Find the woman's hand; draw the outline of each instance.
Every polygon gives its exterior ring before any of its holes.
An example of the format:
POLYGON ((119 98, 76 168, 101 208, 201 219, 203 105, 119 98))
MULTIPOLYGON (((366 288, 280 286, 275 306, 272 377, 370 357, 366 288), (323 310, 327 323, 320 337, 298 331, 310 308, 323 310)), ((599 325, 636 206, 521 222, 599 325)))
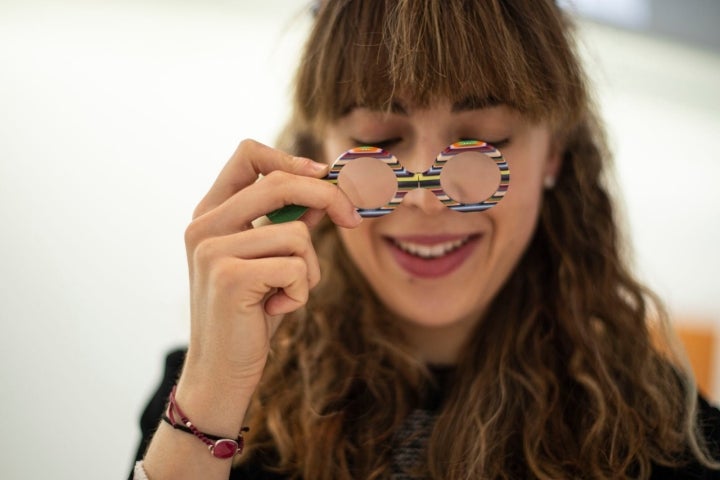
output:
MULTIPOLYGON (((284 315, 304 305, 310 289, 318 283, 320 276, 318 260, 310 240, 309 230, 326 212, 337 225, 354 228, 361 220, 347 197, 335 186, 319 179, 327 173, 327 166, 304 158, 297 158, 253 141, 247 140, 242 142, 196 210, 193 220, 186 230, 186 243, 191 292, 191 334, 188 352, 176 394, 177 402, 199 430, 232 439, 237 437, 251 398, 260 379, 269 351, 270 341, 284 315), (287 204, 298 204, 310 207, 300 221, 265 226, 258 218, 287 204)), ((149 477, 159 479, 228 478, 231 462, 219 461, 210 454, 202 441, 161 422, 146 454, 144 464, 149 477)))
POLYGON ((259 381, 269 352, 270 341, 284 315, 306 304, 309 292, 320 280, 319 263, 310 240, 309 230, 326 212, 337 225, 353 228, 361 221, 352 204, 336 186, 318 179, 326 175, 328 167, 305 158, 294 157, 251 140, 242 142, 194 213, 194 219, 185 232, 191 291, 191 333, 189 350, 178 392, 179 403, 190 388, 209 390, 229 396, 251 394, 259 381), (298 204, 310 207, 301 221, 270 225, 257 220, 267 213, 288 204, 298 204))

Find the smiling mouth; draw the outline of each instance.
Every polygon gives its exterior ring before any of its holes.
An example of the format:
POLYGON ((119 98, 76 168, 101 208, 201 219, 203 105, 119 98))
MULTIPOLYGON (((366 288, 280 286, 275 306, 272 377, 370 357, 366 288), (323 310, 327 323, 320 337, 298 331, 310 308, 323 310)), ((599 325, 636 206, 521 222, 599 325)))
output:
POLYGON ((413 256, 428 260, 440 258, 445 256, 457 250, 469 242, 473 238, 472 234, 465 237, 450 241, 441 242, 433 244, 423 244, 395 239, 391 239, 392 243, 402 251, 413 256))

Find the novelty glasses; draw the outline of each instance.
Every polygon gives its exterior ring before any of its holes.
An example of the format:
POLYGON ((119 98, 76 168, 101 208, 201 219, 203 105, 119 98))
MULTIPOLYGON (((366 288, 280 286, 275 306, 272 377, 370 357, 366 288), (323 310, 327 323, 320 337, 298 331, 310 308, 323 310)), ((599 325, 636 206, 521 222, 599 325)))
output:
MULTIPOLYGON (((416 173, 406 170, 395 156, 380 148, 371 146, 356 147, 341 154, 333 164, 324 180, 336 184, 348 197, 363 217, 376 217, 390 213, 400 204, 407 193, 417 188, 428 189, 446 206, 452 210, 463 212, 474 212, 487 210, 502 200, 508 188, 510 177, 508 166, 501 153, 490 144, 476 140, 465 140, 451 144, 439 154, 430 168, 422 173, 416 173)), ((268 218, 275 223, 290 221, 299 218, 307 208, 296 205, 289 205, 268 214, 268 218)))

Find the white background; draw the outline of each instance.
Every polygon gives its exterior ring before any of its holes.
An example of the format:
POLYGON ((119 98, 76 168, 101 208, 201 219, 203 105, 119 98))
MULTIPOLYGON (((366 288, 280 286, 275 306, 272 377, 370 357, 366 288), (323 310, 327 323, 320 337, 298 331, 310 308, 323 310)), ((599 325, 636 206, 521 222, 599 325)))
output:
MULTIPOLYGON (((306 24, 302 0, 240 1, 80 1, 0 0, 0 319, 0 364, 1 392, 0 479, 126 478, 138 438, 137 422, 142 406, 159 377, 164 351, 185 341, 188 308, 183 233, 191 212, 239 141, 248 136, 271 144, 286 114, 287 87, 306 24)), ((714 325, 720 318, 719 256, 715 251, 720 242, 720 158, 716 144, 720 130, 720 56, 587 23, 581 31, 617 155, 618 181, 637 256, 637 273, 665 297, 677 318, 714 325)))

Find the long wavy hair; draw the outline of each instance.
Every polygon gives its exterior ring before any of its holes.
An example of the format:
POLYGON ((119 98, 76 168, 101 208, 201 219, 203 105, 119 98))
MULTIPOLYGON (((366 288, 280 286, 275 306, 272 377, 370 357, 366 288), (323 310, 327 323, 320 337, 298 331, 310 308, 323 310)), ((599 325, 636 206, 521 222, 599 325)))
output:
MULTIPOLYGON (((320 3, 297 73, 292 116, 279 144, 281 148, 319 159, 323 128, 357 104, 387 108, 398 91, 418 105, 427 105, 435 99, 488 98, 507 104, 533 119, 550 121, 563 148, 563 163, 554 189, 545 191, 539 222, 528 249, 465 345, 429 439, 419 477, 437 479, 518 478, 647 478, 652 464, 674 466, 691 459, 713 466, 696 425, 697 393, 692 376, 683 362, 660 301, 631 275, 608 185, 609 157, 573 39, 573 24, 552 0, 329 0, 320 3)), ((286 319, 274 337, 274 348, 248 416, 251 432, 244 461, 257 455, 293 478, 338 480, 388 478, 394 434, 434 380, 424 365, 412 355, 393 317, 383 305, 348 256, 333 225, 325 221, 313 232, 314 244, 322 262, 323 280, 312 292, 306 308, 286 319)))

